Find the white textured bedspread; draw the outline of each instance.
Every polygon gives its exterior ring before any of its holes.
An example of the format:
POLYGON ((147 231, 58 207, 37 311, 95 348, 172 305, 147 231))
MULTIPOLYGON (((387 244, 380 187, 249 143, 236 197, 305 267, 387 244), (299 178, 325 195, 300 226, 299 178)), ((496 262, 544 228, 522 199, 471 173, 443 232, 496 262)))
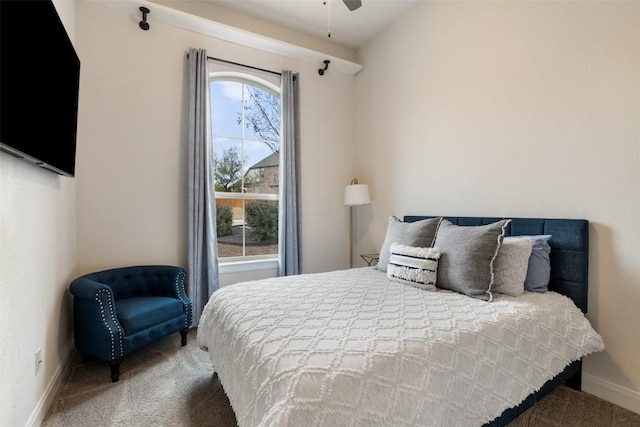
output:
POLYGON ((499 416, 505 409, 515 406, 572 362, 590 353, 605 349, 602 340, 579 309, 567 297, 551 292, 546 294, 528 293, 521 297, 499 297, 489 303, 444 290, 429 292, 388 280, 384 272, 368 267, 324 273, 310 274, 243 283, 222 288, 213 295, 205 308, 197 333, 198 344, 206 347, 236 415, 239 426, 479 426, 499 416))

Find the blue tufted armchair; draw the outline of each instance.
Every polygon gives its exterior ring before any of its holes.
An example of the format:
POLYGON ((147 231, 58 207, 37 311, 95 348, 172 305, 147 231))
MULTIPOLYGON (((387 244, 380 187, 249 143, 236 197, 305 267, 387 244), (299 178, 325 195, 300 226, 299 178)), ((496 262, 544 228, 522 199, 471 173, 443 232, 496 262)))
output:
POLYGON ((83 356, 108 361, 110 365, 112 383, 119 380, 120 363, 124 356, 176 332, 181 331, 181 342, 183 346, 187 344, 187 332, 192 320, 192 305, 184 290, 185 270, 180 267, 161 265, 146 265, 118 268, 87 274, 73 280, 70 285, 70 291, 74 297, 74 343, 76 348, 83 356))

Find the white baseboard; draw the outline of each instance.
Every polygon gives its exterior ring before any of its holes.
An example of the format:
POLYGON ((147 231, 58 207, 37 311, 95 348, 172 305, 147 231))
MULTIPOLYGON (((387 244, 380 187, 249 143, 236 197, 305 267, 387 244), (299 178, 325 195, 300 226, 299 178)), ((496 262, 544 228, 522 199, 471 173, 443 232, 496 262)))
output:
POLYGON ((586 392, 634 412, 640 414, 640 393, 599 378, 592 375, 583 373, 582 378, 582 390, 586 392))
POLYGON ((73 351, 73 340, 71 340, 69 344, 64 358, 61 365, 57 369, 44 393, 39 400, 30 417, 24 427, 39 427, 43 422, 47 412, 53 401, 71 365, 73 351))

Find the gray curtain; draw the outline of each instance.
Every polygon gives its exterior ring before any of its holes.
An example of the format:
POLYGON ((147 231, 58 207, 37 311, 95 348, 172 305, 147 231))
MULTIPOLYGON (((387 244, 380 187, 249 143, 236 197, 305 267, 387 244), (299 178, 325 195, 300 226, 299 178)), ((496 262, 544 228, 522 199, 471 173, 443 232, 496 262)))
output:
POLYGON ((216 228, 216 218, 213 153, 211 138, 209 81, 206 49, 190 49, 188 54, 189 68, 189 110, 188 171, 188 292, 193 308, 192 326, 197 327, 204 307, 212 293, 219 288, 216 228))
POLYGON ((279 215, 279 276, 300 274, 301 270, 300 217, 300 141, 299 118, 299 75, 285 69, 282 73, 281 84, 282 137, 281 146, 280 193, 281 201, 279 215))

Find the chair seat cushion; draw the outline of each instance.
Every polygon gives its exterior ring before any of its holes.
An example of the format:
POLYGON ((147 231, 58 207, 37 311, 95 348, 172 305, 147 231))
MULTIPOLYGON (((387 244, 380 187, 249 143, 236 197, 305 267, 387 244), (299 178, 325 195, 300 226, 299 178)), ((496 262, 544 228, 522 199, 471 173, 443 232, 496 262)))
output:
POLYGON ((184 313, 183 304, 178 298, 150 296, 148 297, 136 297, 121 299, 116 302, 116 311, 117 317, 124 329, 126 335, 131 335, 180 316, 184 313))

